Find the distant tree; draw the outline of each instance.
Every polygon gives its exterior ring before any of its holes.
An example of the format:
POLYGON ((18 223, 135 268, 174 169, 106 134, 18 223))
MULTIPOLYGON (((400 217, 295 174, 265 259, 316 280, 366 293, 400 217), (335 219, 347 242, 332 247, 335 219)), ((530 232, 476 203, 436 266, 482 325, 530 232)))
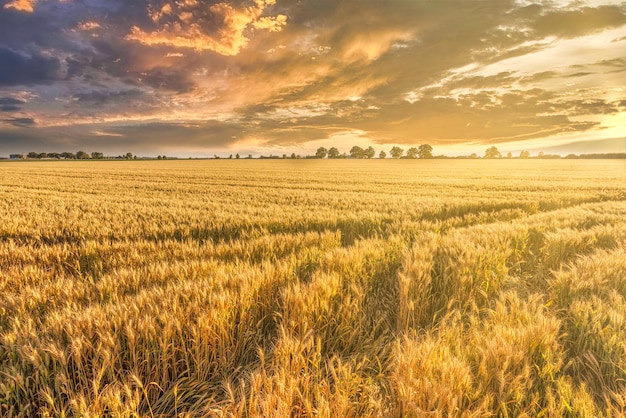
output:
POLYGON ((397 146, 395 146, 391 149, 390 153, 393 159, 394 158, 399 158, 403 155, 404 151, 403 149, 397 146))
POLYGON ((414 147, 408 148, 406 158, 412 159, 416 159, 418 156, 418 149, 414 147))
POLYGON ((129 160, 133 158, 133 154, 129 152, 125 155, 125 158, 129 160))
POLYGON ((240 155, 238 152, 235 156, 236 159, 240 159, 240 155))
POLYGON ((324 147, 319 147, 316 152, 315 156, 317 157, 315 158, 321 159, 326 158, 326 157, 328 154, 328 150, 324 147))
POLYGON ((233 157, 232 153, 231 155, 230 153, 229 159, 232 159, 233 157))
POLYGON ((297 157, 295 153, 292 153, 290 157, 292 159, 296 159, 297 157))
POLYGON ((478 158, 478 155, 476 153, 472 153, 470 156, 470 158, 474 159, 478 158))
POLYGON ((355 158, 360 159, 365 157, 365 150, 362 148, 358 146, 353 146, 350 151, 350 154, 351 158, 355 158))
POLYGON ((90 157, 90 155, 86 152, 81 150, 76 153, 76 158, 79 159, 89 159, 90 157))
POLYGON ((39 154, 36 152, 30 152, 27 154, 27 158, 31 159, 35 159, 39 158, 39 154))
POLYGON ((506 156, 506 158, 510 158, 508 159, 512 158, 512 153, 510 152, 508 152, 506 156))
POLYGON ((419 158, 426 159, 434 158, 433 157, 433 148, 431 145, 427 144, 423 144, 418 147, 418 154, 419 158))
POLYGON ((371 146, 368 147, 368 148, 364 150, 364 156, 369 159, 374 158, 375 154, 375 149, 371 146))
POLYGON ((63 158, 68 159, 75 159, 76 157, 73 153, 69 152, 63 152, 59 155, 63 158))
POLYGON ((250 159, 254 158, 253 157, 252 154, 249 154, 247 158, 250 159))
POLYGON ((381 159, 385 159, 387 155, 382 149, 379 154, 379 158, 381 159))
POLYGON ((104 158, 104 154, 100 152, 92 152, 91 154, 91 158, 94 159, 102 159, 104 158))
POLYGON ((39 153, 37 158, 41 159, 48 158, 48 154, 44 152, 40 153, 39 153))
POLYGON ((328 151, 328 158, 334 159, 339 157, 341 155, 336 147, 331 147, 328 151))
POLYGON ((62 156, 58 153, 48 153, 48 158, 58 159, 62 156))
POLYGON ((540 151, 537 156, 539 158, 544 158, 544 152, 542 151, 540 151))
POLYGON ((161 160, 162 159, 161 155, 158 155, 157 158, 157 160, 161 160))
POLYGON ((526 159, 530 157, 530 152, 526 150, 522 150, 520 153, 519 158, 526 159))
POLYGON ((495 158, 500 158, 501 156, 501 154, 497 148, 498 147, 492 146, 485 151, 485 155, 484 158, 492 159, 495 158))

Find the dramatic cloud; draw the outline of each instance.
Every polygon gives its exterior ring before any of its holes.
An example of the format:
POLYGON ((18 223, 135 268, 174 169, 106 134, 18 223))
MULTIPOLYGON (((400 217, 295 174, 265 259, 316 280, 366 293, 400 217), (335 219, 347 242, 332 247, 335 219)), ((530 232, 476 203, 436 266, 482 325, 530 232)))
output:
POLYGON ((137 41, 146 45, 162 45, 178 48, 190 48, 198 51, 209 50, 228 56, 236 55, 248 44, 249 39, 244 32, 251 26, 257 29, 264 29, 274 32, 280 31, 287 21, 287 17, 283 15, 271 16, 262 16, 267 7, 275 4, 275 0, 255 0, 254 5, 244 5, 238 8, 224 2, 211 5, 206 13, 206 3, 194 0, 167 2, 160 7, 149 7, 148 13, 158 29, 153 31, 147 32, 135 25, 124 39, 137 41))
POLYGON ((207 155, 218 153, 307 153, 319 146, 336 146, 345 151, 353 145, 384 147, 428 143, 438 152, 461 149, 482 152, 486 144, 526 148, 526 144, 544 144, 546 149, 579 141, 592 151, 593 144, 617 144, 607 140, 626 136, 626 4, 616 0, 595 0, 586 2, 511 0, 343 0, 157 0, 80 0, 11 0, 0 7, 0 155, 16 152, 85 149, 116 153, 207 155))

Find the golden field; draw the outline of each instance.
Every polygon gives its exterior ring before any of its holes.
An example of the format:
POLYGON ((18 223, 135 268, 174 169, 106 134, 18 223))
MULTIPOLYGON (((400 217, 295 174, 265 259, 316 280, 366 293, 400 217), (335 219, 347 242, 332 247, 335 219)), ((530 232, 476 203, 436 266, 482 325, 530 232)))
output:
POLYGON ((0 416, 222 417, 293 416, 347 417, 624 416, 626 412, 626 160, 354 160, 63 162, 0 163, 0 416))

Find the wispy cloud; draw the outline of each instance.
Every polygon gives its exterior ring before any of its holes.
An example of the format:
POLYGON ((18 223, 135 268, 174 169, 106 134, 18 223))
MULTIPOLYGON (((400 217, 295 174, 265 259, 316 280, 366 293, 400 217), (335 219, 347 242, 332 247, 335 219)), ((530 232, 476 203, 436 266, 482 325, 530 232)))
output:
POLYGON ((94 135, 100 137, 124 137, 124 135, 123 134, 107 132, 98 130, 95 130, 91 132, 94 135))

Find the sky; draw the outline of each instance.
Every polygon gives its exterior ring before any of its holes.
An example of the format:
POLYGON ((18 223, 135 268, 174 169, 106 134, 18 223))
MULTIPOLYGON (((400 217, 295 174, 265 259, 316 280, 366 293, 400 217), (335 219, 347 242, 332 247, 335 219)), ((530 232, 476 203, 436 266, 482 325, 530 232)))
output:
POLYGON ((552 1, 506 0, 249 0, 227 1, 179 0, 0 0, 0 155, 23 152, 97 151, 112 154, 195 156, 253 154, 314 153, 318 147, 336 147, 347 152, 354 144, 388 151, 393 146, 411 147, 426 143, 433 146, 435 154, 457 155, 475 152, 479 154, 494 144, 502 151, 551 150, 561 153, 626 152, 626 2, 611 0, 552 1))

